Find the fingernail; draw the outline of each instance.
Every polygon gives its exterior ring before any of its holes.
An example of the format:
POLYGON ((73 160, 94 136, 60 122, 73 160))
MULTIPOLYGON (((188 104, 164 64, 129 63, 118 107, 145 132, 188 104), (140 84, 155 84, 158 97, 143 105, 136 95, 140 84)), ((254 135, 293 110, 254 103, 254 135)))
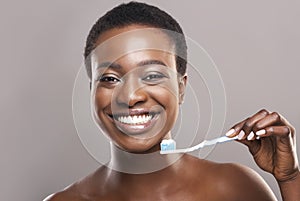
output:
POLYGON ((238 135, 238 140, 244 139, 243 138, 245 134, 245 133, 242 129, 238 135))
POLYGON ((251 131, 248 136, 247 139, 248 140, 252 140, 254 136, 255 135, 253 131, 251 131))
POLYGON ((258 131, 257 130, 256 135, 258 135, 258 136, 266 134, 266 130, 264 129, 258 131))
POLYGON ((224 135, 228 136, 232 135, 235 131, 235 129, 231 128, 233 129, 231 129, 224 135))

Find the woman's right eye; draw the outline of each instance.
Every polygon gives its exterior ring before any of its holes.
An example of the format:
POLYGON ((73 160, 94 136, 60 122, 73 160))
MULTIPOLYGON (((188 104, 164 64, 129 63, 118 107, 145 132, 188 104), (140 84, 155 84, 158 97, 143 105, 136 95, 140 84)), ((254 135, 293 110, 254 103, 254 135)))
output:
POLYGON ((103 76, 98 80, 101 82, 107 83, 114 84, 120 81, 118 78, 111 76, 103 76))

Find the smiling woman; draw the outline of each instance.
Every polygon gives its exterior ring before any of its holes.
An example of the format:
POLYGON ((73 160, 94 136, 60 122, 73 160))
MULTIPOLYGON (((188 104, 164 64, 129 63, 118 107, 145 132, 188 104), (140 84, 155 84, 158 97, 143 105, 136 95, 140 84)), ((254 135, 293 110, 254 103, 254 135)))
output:
MULTIPOLYGON (((86 67, 90 81, 92 114, 95 122, 110 140, 112 148, 112 160, 107 164, 100 167, 94 173, 45 199, 53 201, 60 200, 147 200, 186 200, 190 201, 203 200, 276 200, 271 190, 261 177, 251 169, 237 164, 221 164, 197 158, 187 154, 159 155, 160 142, 165 139, 172 139, 171 131, 177 119, 179 107, 183 102, 185 89, 187 84, 186 63, 187 48, 182 30, 177 22, 171 16, 157 8, 143 3, 131 2, 126 4, 122 4, 107 13, 96 22, 89 34, 85 51, 86 67), (133 172, 132 168, 146 168, 157 166, 163 167, 147 173, 133 172)), ((228 137, 240 136, 238 141, 248 146, 250 151, 259 167, 273 174, 278 182, 284 200, 300 200, 300 178, 298 161, 295 149, 295 130, 280 114, 262 110, 252 116, 238 123, 227 132, 228 137)))
MULTIPOLYGON (((161 139, 171 137, 170 131, 174 124, 178 114, 179 100, 179 90, 178 77, 176 71, 176 63, 174 54, 161 51, 160 49, 172 50, 173 49, 165 33, 159 33, 157 29, 150 28, 142 25, 129 25, 124 28, 120 28, 107 31, 101 35, 105 38, 113 39, 103 45, 98 46, 92 56, 92 66, 98 66, 92 73, 91 86, 92 102, 94 118, 101 128, 118 147, 129 152, 149 152, 158 151, 161 139), (104 64, 109 64, 109 66, 100 68, 104 64), (109 52, 106 57, 102 52, 109 52), (135 38, 138 38, 138 45, 136 42, 135 38), (114 50, 117 45, 117 51, 114 50)), ((185 79, 186 75, 180 76, 180 80, 185 79)), ((181 88, 181 94, 183 91, 183 84, 181 88)))

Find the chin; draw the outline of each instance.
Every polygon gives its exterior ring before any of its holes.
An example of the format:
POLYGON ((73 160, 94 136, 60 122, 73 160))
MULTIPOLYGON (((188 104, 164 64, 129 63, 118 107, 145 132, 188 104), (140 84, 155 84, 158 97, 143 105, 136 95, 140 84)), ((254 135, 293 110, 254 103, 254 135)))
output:
POLYGON ((113 144, 122 150, 131 153, 140 153, 138 154, 146 153, 150 153, 155 152, 160 150, 159 147, 160 140, 148 139, 144 140, 134 138, 136 139, 131 139, 130 142, 126 141, 127 142, 118 142, 114 141, 113 144))

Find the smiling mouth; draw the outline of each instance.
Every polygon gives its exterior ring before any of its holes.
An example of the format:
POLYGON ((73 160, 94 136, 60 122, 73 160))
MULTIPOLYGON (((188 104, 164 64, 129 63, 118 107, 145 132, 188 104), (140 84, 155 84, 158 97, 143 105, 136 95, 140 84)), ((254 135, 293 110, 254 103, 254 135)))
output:
POLYGON ((142 114, 128 115, 124 114, 120 114, 108 115, 112 118, 116 121, 117 121, 123 124, 132 125, 139 125, 146 124, 152 120, 158 113, 154 112, 147 112, 142 114))

